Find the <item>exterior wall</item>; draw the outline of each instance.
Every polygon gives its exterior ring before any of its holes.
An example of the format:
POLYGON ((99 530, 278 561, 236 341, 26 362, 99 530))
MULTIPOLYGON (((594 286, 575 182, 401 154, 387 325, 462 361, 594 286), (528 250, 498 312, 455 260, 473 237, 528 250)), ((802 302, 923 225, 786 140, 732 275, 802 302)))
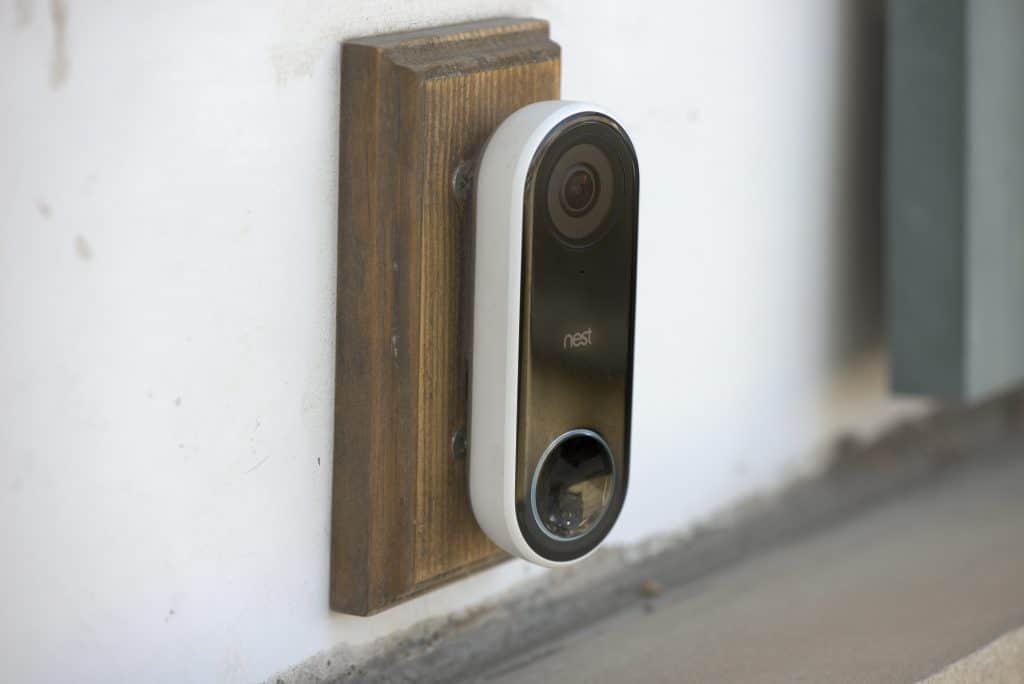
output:
POLYGON ((684 529, 749 494, 765 492, 820 465, 827 446, 845 432, 867 434, 926 405, 887 397, 879 308, 879 4, 830 0, 590 3, 500 0, 358 0, 254 3, 82 2, 18 0, 0 5, 0 538, 6 561, 0 568, 0 635, 6 678, 15 681, 251 681, 270 676, 326 648, 366 643, 424 619, 476 604, 542 572, 514 561, 366 620, 327 610, 338 134, 338 43, 347 37, 502 14, 547 17, 564 51, 563 96, 606 103, 631 129, 642 162, 641 236, 634 458, 629 498, 611 543, 628 544, 684 529))
POLYGON ((1024 149, 1017 143, 1024 114, 1024 82, 1018 77, 1024 67, 1024 44, 1018 39, 1024 29, 1024 5, 1016 0, 902 0, 888 3, 885 130, 887 325, 894 388, 901 393, 923 394, 961 403, 994 397, 1024 383, 1024 318, 1019 304, 1024 298, 1024 229, 1019 218, 1024 210, 1024 149))
POLYGON ((966 42, 968 46, 964 95, 967 178, 965 182, 966 210, 964 214, 966 266, 965 293, 967 313, 965 318, 967 397, 973 399, 991 396, 1024 383, 1024 315, 1019 304, 1024 300, 1024 228, 1020 218, 1024 212, 1024 197, 1019 190, 1024 179, 1024 150, 1019 142, 1024 111, 1024 85, 1018 75, 1024 70, 1024 46, 1019 39, 1024 26, 1024 4, 1010 0, 976 0, 966 5, 966 42))

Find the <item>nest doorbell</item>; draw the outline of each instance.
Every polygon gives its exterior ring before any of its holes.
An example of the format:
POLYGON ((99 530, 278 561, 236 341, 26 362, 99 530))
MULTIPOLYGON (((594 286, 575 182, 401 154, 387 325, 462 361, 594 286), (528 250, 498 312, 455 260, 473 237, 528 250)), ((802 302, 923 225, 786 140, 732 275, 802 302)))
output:
POLYGON ((474 310, 469 463, 470 497, 474 514, 485 533, 504 550, 537 564, 555 566, 577 561, 595 549, 611 529, 622 507, 628 479, 631 416, 638 209, 638 163, 627 132, 604 109, 587 103, 551 101, 533 104, 516 111, 497 128, 483 150, 476 173, 474 310))

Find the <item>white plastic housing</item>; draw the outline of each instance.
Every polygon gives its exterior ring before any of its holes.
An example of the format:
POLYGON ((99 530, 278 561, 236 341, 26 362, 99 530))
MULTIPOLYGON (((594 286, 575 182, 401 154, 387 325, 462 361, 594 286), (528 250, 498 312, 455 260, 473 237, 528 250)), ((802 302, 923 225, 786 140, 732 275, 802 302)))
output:
POLYGON ((489 538, 509 553, 542 566, 553 567, 571 564, 590 554, 565 562, 552 561, 536 553, 528 544, 520 529, 515 512, 516 441, 517 435, 520 337, 521 279, 525 187, 532 160, 548 133, 568 117, 585 112, 596 112, 613 118, 604 108, 587 102, 547 101, 528 105, 509 116, 492 134, 478 164, 475 197, 475 268, 469 471, 471 504, 477 521, 489 538))

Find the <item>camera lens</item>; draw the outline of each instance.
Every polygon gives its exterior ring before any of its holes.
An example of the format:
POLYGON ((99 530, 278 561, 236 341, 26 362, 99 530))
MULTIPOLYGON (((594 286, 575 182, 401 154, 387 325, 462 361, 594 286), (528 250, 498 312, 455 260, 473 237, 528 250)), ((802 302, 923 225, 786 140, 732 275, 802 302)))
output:
POLYGON ((555 540, 566 541, 581 537, 593 528, 606 510, 611 499, 614 482, 614 467, 609 447, 601 437, 593 431, 581 429, 568 432, 554 441, 542 457, 534 477, 532 495, 533 511, 542 530, 555 540))
POLYGON ((566 212, 571 216, 578 217, 586 213, 593 205, 599 190, 594 170, 586 164, 577 164, 569 168, 561 192, 561 203, 566 212))
POLYGON ((589 143, 580 143, 558 152, 557 159, 552 166, 547 179, 547 209, 555 232, 564 241, 576 247, 586 246, 595 240, 601 233, 612 205, 615 192, 614 173, 608 155, 597 145, 589 143))

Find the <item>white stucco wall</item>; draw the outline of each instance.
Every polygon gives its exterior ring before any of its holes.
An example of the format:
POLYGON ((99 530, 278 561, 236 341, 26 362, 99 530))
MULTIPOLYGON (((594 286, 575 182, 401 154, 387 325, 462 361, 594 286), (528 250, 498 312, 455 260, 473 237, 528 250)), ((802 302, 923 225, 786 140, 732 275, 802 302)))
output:
POLYGON ((632 132, 642 163, 642 245, 637 340, 634 462, 629 500, 610 542, 627 544, 684 528, 751 493, 767 490, 815 467, 829 441, 844 430, 870 431, 921 405, 887 399, 878 315, 877 78, 877 5, 850 0, 570 2, 482 0, 325 0, 250 2, 7 0, 0 4, 0 549, 0 668, 6 681, 258 681, 336 644, 360 645, 421 620, 479 602, 540 571, 512 562, 366 620, 329 613, 327 606, 335 283, 339 44, 345 37, 503 14, 547 17, 564 52, 563 95, 600 101, 618 112, 632 132))

